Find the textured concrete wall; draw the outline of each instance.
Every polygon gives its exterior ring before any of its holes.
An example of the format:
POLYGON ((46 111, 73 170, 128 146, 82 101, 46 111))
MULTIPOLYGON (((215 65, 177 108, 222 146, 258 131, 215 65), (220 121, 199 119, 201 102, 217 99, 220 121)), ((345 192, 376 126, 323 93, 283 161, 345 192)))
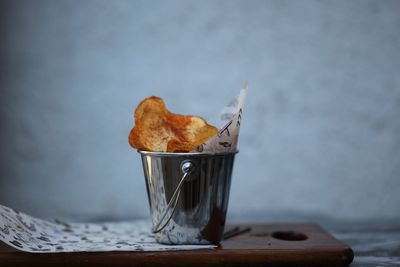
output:
POLYGON ((218 112, 227 97, 235 94, 245 80, 249 81, 250 89, 243 121, 239 155, 236 162, 229 207, 231 216, 285 213, 320 214, 342 218, 397 217, 400 213, 400 1, 0 1, 0 122, 1 126, 0 153, 0 202, 38 216, 89 219, 143 217, 148 215, 148 204, 139 155, 127 144, 127 136, 132 124, 132 112, 138 101, 150 95, 162 96, 173 112, 195 114, 209 117, 218 112))

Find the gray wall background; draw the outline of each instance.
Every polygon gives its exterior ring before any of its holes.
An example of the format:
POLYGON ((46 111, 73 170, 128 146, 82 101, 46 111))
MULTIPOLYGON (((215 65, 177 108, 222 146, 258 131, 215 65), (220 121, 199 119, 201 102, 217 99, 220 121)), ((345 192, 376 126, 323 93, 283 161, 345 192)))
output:
POLYGON ((0 1, 0 123, 1 127, 0 174, 0 203, 40 217, 58 217, 78 220, 121 219, 149 216, 148 205, 139 155, 127 144, 127 137, 133 122, 132 113, 139 101, 150 95, 162 96, 171 110, 178 113, 195 114, 208 118, 219 111, 229 97, 235 95, 246 79, 250 87, 241 133, 240 145, 233 178, 229 211, 231 217, 289 214, 303 216, 328 216, 341 219, 396 218, 400 213, 400 1, 0 1))

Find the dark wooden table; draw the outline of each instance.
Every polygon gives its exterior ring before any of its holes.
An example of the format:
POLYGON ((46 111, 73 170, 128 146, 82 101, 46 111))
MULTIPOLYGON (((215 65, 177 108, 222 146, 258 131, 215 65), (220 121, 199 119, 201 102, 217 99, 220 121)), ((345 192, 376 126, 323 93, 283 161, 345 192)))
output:
POLYGON ((375 221, 339 222, 326 221, 325 223, 321 223, 333 236, 351 246, 355 255, 353 262, 350 266, 355 267, 396 266, 400 266, 400 219, 398 220, 375 221))
MULTIPOLYGON (((337 239, 349 245, 354 251, 354 260, 350 266, 355 267, 390 266, 400 266, 400 223, 397 221, 369 221, 349 222, 315 219, 310 221, 319 223, 323 228, 327 230, 337 239)), ((99 254, 99 258, 93 254, 79 253, 79 255, 64 254, 65 259, 65 263, 69 263, 75 266, 105 266, 110 264, 110 260, 121 266, 134 266, 127 263, 132 262, 132 254, 128 252, 115 252, 117 253, 99 254)), ((7 254, 13 257, 18 266, 29 266, 25 264, 21 265, 21 262, 44 263, 39 266, 51 266, 53 263, 59 265, 61 256, 52 254, 35 256, 34 254, 18 252, 5 246, 0 243, 0 266, 3 266, 1 259, 7 259, 7 254)), ((209 252, 197 259, 197 263, 201 263, 208 254, 209 261, 214 257, 216 261, 223 259, 226 264, 213 264, 216 266, 232 266, 231 261, 237 245, 233 240, 225 241, 225 246, 228 250, 216 252, 209 252)), ((143 254, 143 259, 138 259, 146 266, 154 260, 154 254, 149 255, 143 254)), ((196 252, 190 252, 174 253, 170 253, 173 257, 177 256, 176 259, 181 259, 183 254, 192 254, 196 256, 196 252)), ((279 254, 276 262, 286 262, 289 254, 279 254)), ((260 256, 265 257, 265 251, 257 255, 257 251, 251 255, 256 257, 260 256)), ((310 227, 311 233, 316 233, 318 236, 318 228, 310 227)), ((328 240, 327 247, 336 246, 334 242, 328 240)), ((239 238, 244 245, 246 241, 246 235, 239 238)), ((176 262, 176 266, 188 266, 183 262, 176 262)), ((329 254, 323 254, 322 257, 329 257, 329 254)), ((308 248, 313 248, 314 244, 310 244, 308 248)), ((275 245, 283 244, 279 242, 271 245, 275 245)), ((265 220, 255 220, 260 222, 265 222, 265 220)), ((297 266, 292 262, 291 266, 297 266)), ((348 255, 346 251, 344 258, 348 255)), ((289 218, 284 221, 291 221, 289 218)))

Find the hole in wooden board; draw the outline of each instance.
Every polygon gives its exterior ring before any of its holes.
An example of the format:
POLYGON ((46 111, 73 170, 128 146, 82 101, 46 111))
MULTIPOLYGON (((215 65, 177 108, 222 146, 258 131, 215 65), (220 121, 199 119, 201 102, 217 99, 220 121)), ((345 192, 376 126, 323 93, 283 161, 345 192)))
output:
POLYGON ((303 241, 309 238, 304 234, 299 232, 289 231, 278 231, 272 233, 272 237, 276 239, 287 241, 303 241))

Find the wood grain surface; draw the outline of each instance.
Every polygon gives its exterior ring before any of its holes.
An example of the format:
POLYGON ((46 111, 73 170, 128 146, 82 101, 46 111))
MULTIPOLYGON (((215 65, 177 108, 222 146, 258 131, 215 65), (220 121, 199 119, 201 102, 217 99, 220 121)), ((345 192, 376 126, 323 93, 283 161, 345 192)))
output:
MULTIPOLYGON (((350 264, 353 259, 353 251, 349 246, 337 240, 316 224, 253 224, 245 225, 237 225, 242 228, 250 227, 251 231, 224 241, 219 248, 187 251, 153 252, 98 252, 60 253, 34 254, 19 251, 0 243, 0 266, 189 266, 193 267, 198 266, 344 266, 350 264)), ((227 226, 228 230, 234 226, 227 226)))

